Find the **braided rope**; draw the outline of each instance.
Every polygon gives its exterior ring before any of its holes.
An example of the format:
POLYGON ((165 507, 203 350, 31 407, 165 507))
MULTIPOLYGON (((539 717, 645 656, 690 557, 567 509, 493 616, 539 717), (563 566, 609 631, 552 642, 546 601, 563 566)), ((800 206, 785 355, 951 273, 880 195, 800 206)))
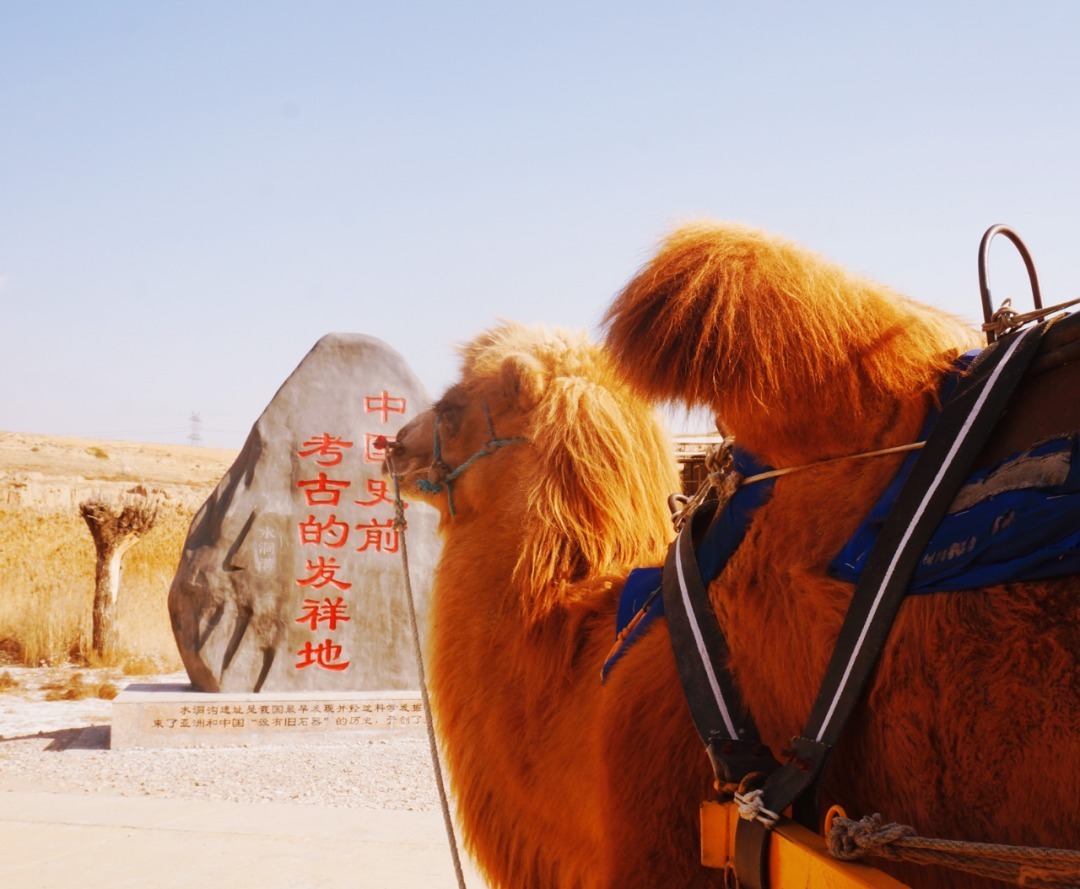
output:
POLYGON ((835 817, 827 840, 830 855, 841 860, 855 860, 872 854, 889 860, 942 866, 1015 884, 1028 889, 1074 889, 1080 885, 1080 851, 969 842, 918 837, 912 827, 895 823, 883 824, 881 814, 876 814, 858 820, 835 817))

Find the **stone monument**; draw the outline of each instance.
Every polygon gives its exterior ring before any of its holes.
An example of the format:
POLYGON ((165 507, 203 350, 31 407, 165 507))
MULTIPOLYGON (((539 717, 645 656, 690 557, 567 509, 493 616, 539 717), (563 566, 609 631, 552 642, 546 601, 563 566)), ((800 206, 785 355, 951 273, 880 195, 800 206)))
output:
MULTIPOLYGON (((429 406, 429 398, 401 356, 380 340, 365 335, 337 333, 322 337, 278 391, 255 424, 239 456, 192 521, 167 601, 176 641, 191 683, 201 692, 278 692, 416 689, 418 684, 391 484, 382 477, 382 436, 391 438, 403 424, 429 406)), ((408 556, 421 629, 439 546, 436 538, 437 512, 415 502, 406 507, 408 556)))

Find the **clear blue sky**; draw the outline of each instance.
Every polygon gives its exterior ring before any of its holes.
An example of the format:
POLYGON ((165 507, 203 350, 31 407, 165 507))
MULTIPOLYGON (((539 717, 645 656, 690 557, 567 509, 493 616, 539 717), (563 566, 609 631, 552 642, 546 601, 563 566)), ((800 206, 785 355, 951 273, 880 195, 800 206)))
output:
MULTIPOLYGON (((596 330, 605 306, 674 224, 698 215, 736 220, 773 230, 921 300, 980 321, 975 255, 983 230, 1001 221, 1017 229, 1033 251, 1049 303, 1080 295, 1080 122, 1080 5, 1073 2, 618 2, 159 2, 9 2, 0 10, 0 430, 184 443, 198 411, 204 445, 237 448, 278 387, 321 335, 334 330, 378 336, 402 353, 434 398, 456 375, 454 346, 501 318, 596 330)), ((1030 304, 1017 261, 1001 240, 992 267, 995 294, 1030 304)))

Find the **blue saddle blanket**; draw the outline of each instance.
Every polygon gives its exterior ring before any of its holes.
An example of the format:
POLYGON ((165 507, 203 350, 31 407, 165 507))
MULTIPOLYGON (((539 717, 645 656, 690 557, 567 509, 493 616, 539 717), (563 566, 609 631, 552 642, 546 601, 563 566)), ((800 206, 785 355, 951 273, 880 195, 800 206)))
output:
MULTIPOLYGON (((910 581, 908 594, 966 590, 1011 582, 1038 580, 1080 572, 1080 464, 1077 434, 1042 442, 970 476, 928 544, 910 581)), ((645 568, 632 571, 625 584, 618 611, 616 634, 623 641, 604 664, 603 676, 663 610, 660 588, 661 568, 645 568)), ((913 452, 854 534, 829 565, 830 574, 856 584, 887 516, 917 457, 913 452)), ((754 508, 740 510, 735 496, 736 515, 723 515, 729 527, 708 536, 696 554, 706 583, 718 574, 744 534, 754 508), (728 552, 717 558, 717 547, 728 552)))
MULTIPOLYGON (((908 594, 960 590, 1060 576, 1080 571, 1080 462, 1077 458, 1077 435, 1049 440, 971 476, 939 525, 923 553, 908 586, 908 594)), ((907 462, 861 525, 830 564, 830 573, 843 580, 857 582, 895 497, 911 469, 907 462)))

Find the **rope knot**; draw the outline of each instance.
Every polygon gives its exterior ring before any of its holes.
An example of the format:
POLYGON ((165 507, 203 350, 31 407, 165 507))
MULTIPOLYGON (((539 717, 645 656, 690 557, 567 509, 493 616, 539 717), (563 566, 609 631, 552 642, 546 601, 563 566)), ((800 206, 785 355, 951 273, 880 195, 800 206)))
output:
POLYGON ((672 520, 677 531, 683 527, 698 506, 702 504, 713 490, 717 491, 718 510, 722 510, 741 485, 742 477, 733 468, 733 460, 734 438, 726 437, 719 444, 711 446, 705 455, 704 464, 707 474, 693 495, 689 497, 674 495, 669 500, 669 506, 672 510, 672 520))
POLYGON ((997 336, 1002 336, 1015 328, 1022 326, 1024 322, 1023 316, 1011 307, 1011 299, 1006 298, 998 309, 991 315, 990 320, 981 324, 981 329, 985 332, 991 332, 997 336))
MULTIPOLYGON (((403 533, 408 529, 407 521, 404 514, 404 506, 399 496, 394 505, 394 516, 392 525, 393 529, 399 533, 403 533)), ((395 476, 395 484, 397 484, 397 480, 395 476)))
POLYGON ((779 814, 766 808, 763 803, 763 792, 760 788, 744 793, 734 793, 734 800, 738 805, 738 811, 740 818, 750 821, 759 821, 768 828, 773 828, 779 819, 779 814))
POLYGON ((989 320, 981 325, 981 329, 985 332, 992 333, 996 336, 1002 336, 1032 321, 1039 321, 1056 312, 1080 303, 1080 299, 1071 300, 1049 307, 1040 307, 1033 311, 1021 314, 1011 307, 1011 299, 1007 298, 997 310, 991 315, 989 320))
POLYGON ((894 842, 914 835, 914 828, 896 823, 882 824, 882 816, 878 813, 871 816, 866 816, 857 821, 851 819, 839 818, 834 819, 828 839, 828 848, 833 857, 843 860, 854 860, 873 854, 889 857, 893 857, 892 851, 883 848, 894 842))
POLYGON ((435 460, 428 469, 428 479, 419 479, 416 483, 417 488, 425 493, 432 494, 436 494, 441 493, 448 477, 451 473, 447 464, 439 458, 435 460))

